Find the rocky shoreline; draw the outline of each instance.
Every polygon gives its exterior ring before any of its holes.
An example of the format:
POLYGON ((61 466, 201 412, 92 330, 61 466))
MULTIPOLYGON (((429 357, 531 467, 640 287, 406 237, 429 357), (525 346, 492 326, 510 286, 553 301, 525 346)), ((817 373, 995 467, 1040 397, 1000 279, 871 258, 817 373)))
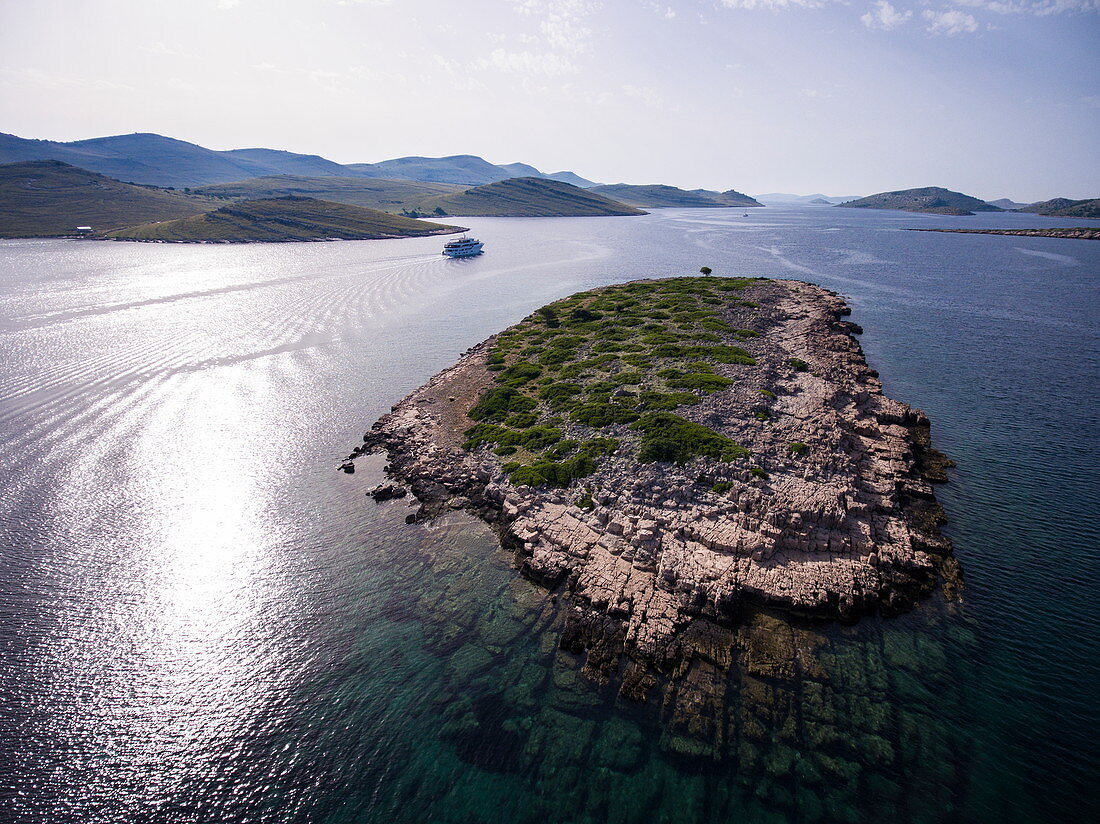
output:
POLYGON ((944 228, 914 228, 909 231, 917 231, 950 233, 983 234, 1035 237, 1045 237, 1075 239, 1100 239, 1100 228, 1092 227, 1071 227, 1069 228, 1020 229, 966 229, 944 228))
MULTIPOLYGON (((348 458, 385 449, 390 477, 409 487, 422 506, 409 520, 425 520, 451 508, 470 511, 492 525, 523 575, 569 601, 560 645, 585 657, 585 673, 601 682, 619 676, 623 695, 641 700, 660 679, 683 677, 700 660, 719 672, 731 668, 735 636, 758 624, 761 610, 825 619, 855 620, 863 614, 903 612, 941 585, 948 598, 957 595, 961 578, 949 541, 938 532, 944 516, 930 484, 944 481, 951 462, 931 447, 929 421, 923 413, 884 396, 876 373, 867 366, 843 300, 822 288, 795 281, 694 278, 634 283, 587 292, 558 302, 477 346, 383 415, 348 458), (568 419, 534 400, 507 421, 538 417, 537 435, 552 429, 564 443, 582 443, 574 458, 605 453, 584 476, 541 485, 521 482, 549 459, 532 453, 527 464, 505 461, 528 450, 471 439, 486 398, 510 382, 533 398, 555 398, 554 384, 572 365, 547 347, 568 337, 579 359, 569 375, 598 380, 589 393, 617 384, 598 400, 641 410, 648 400, 671 397, 646 389, 695 385, 707 388, 669 414, 636 412, 608 422, 591 418, 592 404, 573 407, 568 419), (648 422, 712 434, 728 447, 669 460, 647 454, 648 422), (689 375, 668 367, 678 357, 706 357, 715 352, 717 360, 691 362, 689 375), (645 320, 659 319, 685 343, 660 345, 674 333, 645 320), (583 451, 594 442, 606 443, 601 453, 583 451), (705 307, 670 312, 653 306, 705 307), (564 330, 557 318, 575 318, 564 330)), ((498 443, 509 442, 491 425, 498 443)))

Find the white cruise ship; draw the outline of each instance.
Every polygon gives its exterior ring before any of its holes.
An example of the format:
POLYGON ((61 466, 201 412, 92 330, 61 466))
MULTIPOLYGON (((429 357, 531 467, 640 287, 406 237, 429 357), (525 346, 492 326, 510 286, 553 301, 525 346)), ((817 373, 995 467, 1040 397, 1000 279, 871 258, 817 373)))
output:
POLYGON ((449 257, 466 257, 475 256, 481 254, 483 250, 483 244, 477 238, 470 238, 463 236, 462 238, 449 241, 445 244, 442 254, 449 257))

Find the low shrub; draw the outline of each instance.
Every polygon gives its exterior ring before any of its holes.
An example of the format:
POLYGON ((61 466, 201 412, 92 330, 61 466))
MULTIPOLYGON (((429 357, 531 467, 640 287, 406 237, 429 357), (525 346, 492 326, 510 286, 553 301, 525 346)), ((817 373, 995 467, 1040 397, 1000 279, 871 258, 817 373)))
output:
POLYGON ((528 362, 520 361, 502 371, 497 377, 497 381, 509 387, 518 387, 538 377, 542 374, 542 369, 537 365, 528 362))
POLYGON ((543 449, 556 443, 561 440, 562 436, 561 430, 547 426, 534 426, 523 432, 523 445, 533 451, 543 449))
POLYGON ((467 416, 476 421, 502 421, 512 414, 532 412, 537 406, 537 401, 523 394, 513 387, 504 386, 487 390, 469 412, 467 416))
POLYGON ((578 441, 571 439, 566 439, 560 441, 545 452, 545 456, 551 460, 557 461, 574 452, 579 445, 578 441))
POLYGON ((734 383, 732 379, 712 373, 689 373, 667 380, 668 387, 678 389, 691 389, 711 392, 723 389, 734 383))
POLYGON ((680 406, 697 404, 701 401, 701 397, 689 392, 677 392, 665 393, 653 391, 643 391, 638 395, 637 409, 645 411, 672 411, 680 406))
POLYGON ((704 426, 667 412, 649 413, 632 427, 642 433, 641 444, 638 460, 643 463, 658 462, 671 462, 683 464, 695 457, 708 457, 727 461, 748 455, 749 451, 732 440, 704 426))
POLYGON ((535 425, 538 419, 537 414, 528 412, 511 415, 504 421, 505 425, 518 429, 526 429, 535 425))
POLYGON ((590 475, 596 468, 595 460, 586 455, 580 454, 575 457, 563 462, 544 460, 538 460, 531 464, 520 466, 509 473, 510 481, 519 486, 546 486, 565 488, 574 480, 590 475))
POLYGON ((584 389, 580 384, 573 382, 557 382, 544 387, 539 393, 539 398, 545 401, 551 408, 558 409, 569 407, 574 397, 582 393, 584 389))
POLYGON ((788 363, 795 371, 804 372, 809 371, 809 364, 805 361, 798 358, 789 358, 788 363))
POLYGON ((715 332, 722 332, 733 333, 734 329, 730 325, 723 321, 719 320, 714 320, 708 319, 700 322, 699 326, 704 329, 715 332))
POLYGON ((629 407, 614 403, 602 401, 596 401, 579 405, 572 410, 570 417, 573 421, 596 428, 602 428, 614 424, 622 424, 631 423, 639 419, 639 414, 629 407))

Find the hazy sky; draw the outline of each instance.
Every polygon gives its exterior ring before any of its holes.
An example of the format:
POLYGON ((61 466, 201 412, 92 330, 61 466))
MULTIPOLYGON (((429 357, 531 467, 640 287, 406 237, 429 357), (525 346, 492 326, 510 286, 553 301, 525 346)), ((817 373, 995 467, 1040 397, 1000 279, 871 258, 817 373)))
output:
POLYGON ((341 162, 370 162, 403 155, 479 154, 496 163, 524 161, 550 172, 565 169, 599 180, 842 195, 937 184, 987 198, 1097 197, 1100 188, 1100 0, 416 0, 0 0, 0 130, 28 137, 68 140, 135 131, 158 132, 218 149, 262 146, 323 155, 341 162))

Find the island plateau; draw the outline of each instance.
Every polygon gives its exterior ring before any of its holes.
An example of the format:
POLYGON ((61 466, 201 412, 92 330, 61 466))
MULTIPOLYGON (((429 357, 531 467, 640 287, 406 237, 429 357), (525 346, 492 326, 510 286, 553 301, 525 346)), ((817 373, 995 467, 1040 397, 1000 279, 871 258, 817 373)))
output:
POLYGON ((408 520, 423 520, 449 509, 469 510, 493 525, 521 573, 566 600, 562 646, 585 657, 584 673, 600 681, 619 677, 622 694, 640 700, 661 680, 679 678, 700 658, 719 670, 731 667, 731 627, 750 624, 762 609, 820 618, 853 620, 868 612, 898 613, 942 585, 950 596, 961 582, 931 483, 946 480, 947 459, 931 447, 929 420, 920 411, 884 396, 876 373, 867 366, 843 300, 822 288, 795 281, 706 277, 638 281, 582 292, 543 307, 511 328, 491 337, 404 399, 375 424, 349 458, 384 449, 393 481, 373 491, 379 501, 410 488, 421 506, 408 520))

